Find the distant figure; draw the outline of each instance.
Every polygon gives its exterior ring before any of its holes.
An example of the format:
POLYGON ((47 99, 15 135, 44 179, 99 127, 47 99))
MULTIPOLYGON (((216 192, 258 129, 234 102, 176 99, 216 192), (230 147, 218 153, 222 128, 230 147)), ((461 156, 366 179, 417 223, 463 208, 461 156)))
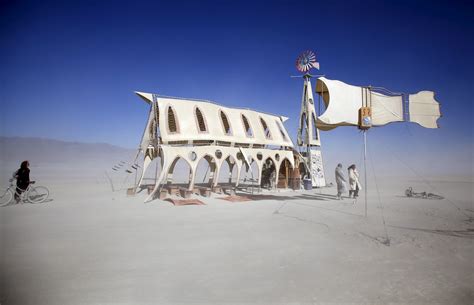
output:
POLYGON ((275 183, 276 175, 276 171, 274 170, 272 170, 270 177, 270 187, 273 191, 275 188, 275 183))
POLYGON ((21 194, 28 187, 30 182, 29 173, 30 173, 29 166, 29 162, 25 160, 21 164, 20 168, 14 173, 14 178, 17 179, 16 186, 17 186, 15 194, 15 199, 18 203, 19 199, 19 194, 21 194))
POLYGON ((338 200, 341 200, 343 198, 341 197, 342 193, 346 190, 346 182, 347 182, 344 176, 344 174, 342 164, 339 163, 336 168, 335 170, 335 174, 337 187, 337 196, 338 200))
POLYGON ((359 181, 359 175, 356 169, 356 168, 355 164, 353 164, 348 168, 349 184, 350 189, 349 192, 349 197, 353 197, 352 196, 357 199, 359 190, 361 190, 361 185, 359 181))
POLYGON ((274 181, 276 176, 274 164, 272 160, 267 160, 263 165, 262 172, 261 187, 272 189, 276 186, 275 185, 274 181))

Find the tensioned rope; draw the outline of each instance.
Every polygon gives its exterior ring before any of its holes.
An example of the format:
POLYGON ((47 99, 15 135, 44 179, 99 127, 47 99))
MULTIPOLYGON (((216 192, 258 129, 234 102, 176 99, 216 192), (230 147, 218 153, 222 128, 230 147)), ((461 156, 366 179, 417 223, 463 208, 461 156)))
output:
POLYGON ((393 92, 383 87, 371 86, 369 87, 373 90, 370 91, 377 90, 375 91, 380 91, 381 94, 383 92, 389 94, 391 96, 395 96, 402 95, 405 93, 399 92, 393 92))
POLYGON ((370 160, 372 171, 372 173, 374 177, 374 181, 377 193, 378 201, 381 213, 385 236, 386 240, 382 243, 388 246, 390 246, 390 240, 386 226, 386 222, 384 214, 384 206, 383 206, 378 185, 377 178, 375 172, 375 168, 374 164, 370 147, 369 148, 369 155, 371 156, 370 160))
POLYGON ((456 204, 451 200, 448 198, 434 186, 423 176, 416 171, 410 166, 402 160, 396 155, 392 153, 391 153, 396 159, 411 171, 425 184, 429 187, 435 192, 439 194, 444 197, 444 199, 450 203, 452 205, 462 214, 469 219, 472 219, 472 216, 471 216, 466 213, 456 204))

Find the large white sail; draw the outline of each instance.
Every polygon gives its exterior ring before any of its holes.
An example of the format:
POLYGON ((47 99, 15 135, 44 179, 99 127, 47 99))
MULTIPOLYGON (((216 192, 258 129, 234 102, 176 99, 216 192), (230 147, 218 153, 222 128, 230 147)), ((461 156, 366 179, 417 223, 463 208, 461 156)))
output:
POLYGON ((317 81, 316 88, 316 92, 322 95, 327 110, 318 117, 318 129, 325 130, 329 130, 341 126, 360 126, 359 110, 363 107, 367 107, 371 109, 371 126, 382 126, 394 122, 409 121, 417 123, 426 128, 437 128, 437 120, 441 115, 438 102, 434 99, 434 93, 430 91, 422 91, 416 94, 407 95, 397 94, 389 94, 387 90, 378 88, 355 86, 336 80, 330 80, 324 77, 320 77, 317 81), (409 107, 404 107, 405 102, 409 107), (404 103, 404 96, 407 99, 404 103))

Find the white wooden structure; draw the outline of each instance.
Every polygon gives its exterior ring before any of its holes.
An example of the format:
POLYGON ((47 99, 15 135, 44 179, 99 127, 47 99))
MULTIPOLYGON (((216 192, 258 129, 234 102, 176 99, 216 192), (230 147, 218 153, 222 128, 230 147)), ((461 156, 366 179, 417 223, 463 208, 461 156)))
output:
POLYGON ((321 144, 319 133, 317 126, 317 120, 318 116, 315 109, 315 101, 313 95, 311 83, 311 76, 307 74, 303 76, 304 82, 300 113, 297 138, 297 142, 298 146, 303 147, 305 151, 302 153, 306 161, 306 171, 309 171, 307 178, 311 179, 311 183, 313 187, 322 187, 326 186, 326 182, 325 177, 322 159, 322 154, 319 148, 321 144))
POLYGON ((246 109, 232 108, 223 106, 207 101, 167 97, 141 92, 135 92, 150 105, 150 110, 147 124, 139 147, 144 154, 143 172, 139 184, 143 183, 143 175, 153 159, 160 157, 161 165, 161 171, 156 178, 156 183, 153 190, 146 201, 154 199, 163 184, 172 183, 173 170, 178 160, 182 159, 188 163, 190 169, 188 189, 193 190, 197 166, 200 160, 204 158, 209 162, 210 174, 210 182, 213 186, 217 186, 219 175, 223 162, 227 162, 231 171, 234 166, 238 168, 236 186, 238 186, 241 168, 245 166, 246 170, 250 169, 251 162, 255 162, 259 171, 257 182, 260 186, 263 164, 270 158, 276 170, 274 185, 278 183, 278 175, 280 168, 284 162, 294 168, 293 144, 283 123, 288 119, 286 117, 278 116, 246 109))

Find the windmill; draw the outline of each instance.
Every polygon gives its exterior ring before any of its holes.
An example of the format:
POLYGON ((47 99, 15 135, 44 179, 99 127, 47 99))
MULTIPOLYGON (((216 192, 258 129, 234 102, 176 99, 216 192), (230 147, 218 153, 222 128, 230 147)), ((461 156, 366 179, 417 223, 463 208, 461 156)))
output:
POLYGON ((321 145, 319 134, 316 124, 318 116, 315 109, 311 83, 311 79, 314 75, 309 74, 312 68, 319 69, 319 64, 316 60, 316 56, 314 52, 307 50, 300 54, 296 61, 296 69, 300 72, 305 74, 296 77, 302 77, 304 81, 299 120, 297 139, 297 143, 306 164, 306 179, 311 179, 311 187, 323 187, 326 185, 322 160, 322 155, 320 149, 318 149, 321 145))
POLYGON ((324 101, 325 107, 324 113, 320 113, 317 119, 318 130, 328 131, 338 127, 356 127, 363 132, 364 160, 365 200, 365 216, 367 216, 367 161, 367 130, 374 128, 383 127, 390 123, 399 122, 411 122, 419 124, 421 127, 434 129, 439 127, 437 121, 441 116, 440 105, 436 99, 433 91, 425 90, 412 94, 391 91, 383 87, 365 86, 358 86, 350 85, 338 80, 332 80, 325 77, 318 77, 316 84, 316 91, 324 101))

